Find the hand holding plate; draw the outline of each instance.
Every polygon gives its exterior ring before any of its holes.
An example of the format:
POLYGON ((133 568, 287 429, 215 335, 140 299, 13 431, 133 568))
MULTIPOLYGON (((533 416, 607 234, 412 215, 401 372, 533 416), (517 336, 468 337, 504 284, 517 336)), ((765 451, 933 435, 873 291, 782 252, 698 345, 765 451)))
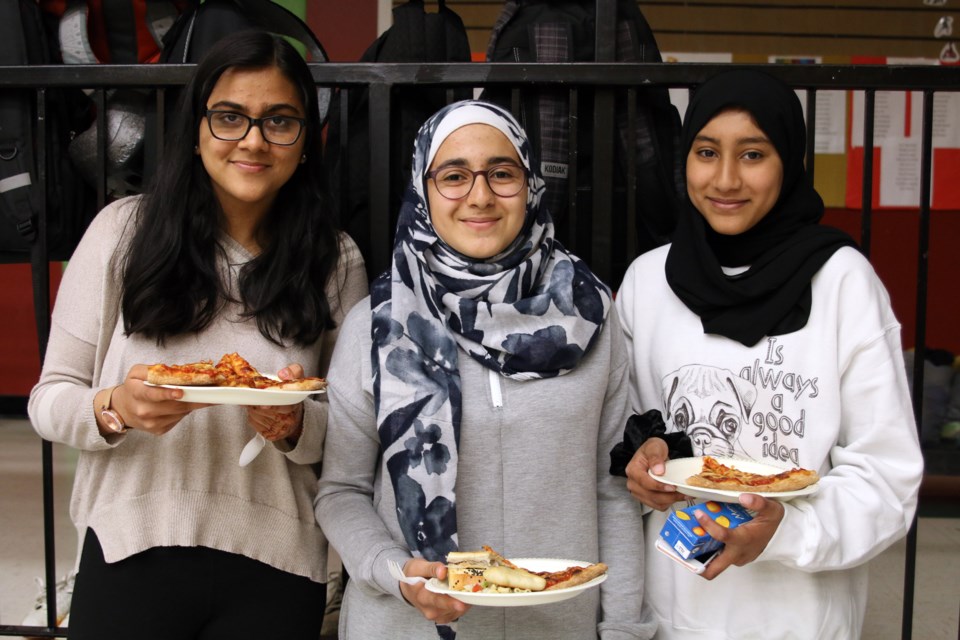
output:
POLYGON ((626 467, 627 479, 627 488, 634 497, 643 504, 655 509, 662 511, 668 508, 677 501, 684 499, 683 495, 677 492, 676 487, 662 482, 650 474, 662 475, 668 456, 668 446, 663 439, 656 437, 651 437, 642 444, 626 467))
POLYGON ((157 435, 162 435, 170 431, 187 415, 196 409, 205 408, 209 404, 186 402, 182 401, 183 392, 179 390, 146 386, 147 366, 143 364, 133 365, 128 373, 124 383, 116 388, 111 397, 111 406, 123 419, 127 427, 157 435))
MULTIPOLYGON (((412 605, 418 609, 425 618, 439 624, 447 624, 459 618, 470 609, 470 605, 446 595, 434 593, 426 589, 424 583, 412 584, 401 582, 400 587, 401 594, 412 605)), ((432 562, 415 558, 408 561, 403 568, 403 573, 407 576, 419 576, 446 581, 446 565, 439 562, 432 562)))

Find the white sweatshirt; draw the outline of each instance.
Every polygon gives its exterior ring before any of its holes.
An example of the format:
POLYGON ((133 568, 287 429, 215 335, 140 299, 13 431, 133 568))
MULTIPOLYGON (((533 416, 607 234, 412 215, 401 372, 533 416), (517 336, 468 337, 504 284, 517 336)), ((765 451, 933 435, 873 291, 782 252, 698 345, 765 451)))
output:
POLYGON ((717 335, 705 335, 700 321, 671 290, 663 274, 668 247, 661 247, 638 258, 629 268, 616 301, 631 357, 631 398, 636 412, 659 408, 670 431, 687 430, 696 454, 746 456, 756 461, 815 469, 822 475, 816 495, 786 502, 784 518, 762 555, 745 567, 732 566, 711 582, 697 576, 653 548, 666 514, 654 511, 645 517, 646 591, 660 622, 659 638, 857 638, 861 631, 867 595, 867 562, 905 534, 913 519, 923 465, 905 374, 898 323, 892 312, 887 292, 864 257, 854 248, 839 249, 812 279, 812 310, 806 327, 794 333, 765 338, 751 348, 717 335))

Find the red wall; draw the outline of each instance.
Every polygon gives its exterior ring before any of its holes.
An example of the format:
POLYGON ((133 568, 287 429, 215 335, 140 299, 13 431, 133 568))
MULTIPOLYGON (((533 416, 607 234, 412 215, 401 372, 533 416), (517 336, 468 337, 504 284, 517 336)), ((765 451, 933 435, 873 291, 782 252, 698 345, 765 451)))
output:
POLYGON ((377 18, 378 4, 377 0, 352 0, 348 2, 328 0, 310 0, 307 4, 307 12, 306 21, 321 42, 330 60, 334 62, 353 62, 358 61, 363 52, 377 38, 377 18))
MULTIPOLYGON (((26 396, 39 377, 40 369, 39 348, 33 310, 32 283, 29 264, 0 265, 0 322, 3 328, 0 332, 0 396, 26 396)), ((62 272, 61 262, 50 265, 51 273, 51 298, 60 284, 62 272)))
MULTIPOLYGON (((874 213, 871 234, 870 259, 890 293, 894 310, 903 327, 902 341, 907 349, 916 345, 916 336, 919 215, 916 211, 886 210, 874 213)), ((960 255, 953 242, 960 241, 960 211, 938 211, 931 214, 928 254, 928 278, 926 311, 927 323, 925 344, 929 348, 943 348, 960 355, 960 300, 958 282, 960 275, 960 255)), ((844 210, 828 210, 823 223, 844 229, 856 239, 860 239, 860 211, 844 210)))

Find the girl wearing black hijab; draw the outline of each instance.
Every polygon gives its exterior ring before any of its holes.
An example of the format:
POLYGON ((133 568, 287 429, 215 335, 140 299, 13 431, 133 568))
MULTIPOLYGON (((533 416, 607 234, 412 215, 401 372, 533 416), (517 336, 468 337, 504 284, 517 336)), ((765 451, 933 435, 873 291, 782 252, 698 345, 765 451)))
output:
POLYGON ((720 73, 697 89, 686 113, 683 130, 688 198, 672 243, 639 257, 628 270, 616 302, 631 355, 631 385, 635 412, 660 411, 667 436, 686 435, 696 456, 745 458, 773 469, 799 467, 817 471, 822 479, 812 488, 778 497, 742 493, 738 502, 753 512, 752 522, 726 530, 699 511, 696 517, 705 531, 726 545, 700 576, 653 550, 668 511, 722 496, 686 497, 683 477, 671 477, 665 438, 649 437, 626 466, 627 487, 637 500, 654 509, 645 519, 647 594, 660 623, 658 638, 727 637, 803 638, 860 636, 866 601, 867 561, 904 535, 914 515, 922 465, 901 350, 900 329, 882 283, 847 235, 819 224, 824 204, 804 172, 805 127, 800 103, 792 89, 757 70, 720 73), (675 485, 654 480, 647 472, 667 476, 675 485))

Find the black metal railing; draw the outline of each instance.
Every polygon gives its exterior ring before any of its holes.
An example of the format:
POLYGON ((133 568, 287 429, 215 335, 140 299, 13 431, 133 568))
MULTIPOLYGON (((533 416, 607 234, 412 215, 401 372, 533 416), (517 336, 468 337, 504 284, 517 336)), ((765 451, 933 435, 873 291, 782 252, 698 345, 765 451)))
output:
MULTIPOLYGON (((865 153, 861 213, 861 244, 869 256, 873 210, 872 185, 875 179, 872 159, 875 95, 877 91, 919 91, 923 93, 921 193, 917 206, 919 213, 918 279, 913 387, 914 411, 920 425, 927 312, 927 285, 933 121, 933 98, 936 93, 960 91, 960 68, 927 66, 645 64, 600 62, 567 64, 505 64, 475 63, 441 64, 377 64, 345 63, 311 64, 316 84, 343 89, 348 101, 351 89, 369 89, 370 140, 390 140, 393 89, 406 86, 429 87, 509 88, 514 91, 536 86, 554 86, 569 90, 573 106, 578 91, 591 90, 594 123, 598 131, 614 122, 614 96, 650 87, 692 87, 722 69, 754 67, 775 75, 794 88, 807 90, 808 148, 815 148, 816 92, 826 90, 865 90, 864 132, 865 153)), ((97 190, 99 206, 108 200, 104 98, 109 88, 137 88, 155 91, 158 120, 162 122, 166 91, 184 84, 191 73, 191 65, 68 66, 0 67, 0 90, 29 88, 36 91, 39 122, 44 123, 48 89, 71 87, 91 89, 98 107, 97 190)), ((590 216, 573 227, 587 230, 567 238, 570 248, 587 260, 600 277, 615 285, 637 251, 631 230, 637 197, 628 193, 628 209, 613 206, 613 177, 609 167, 614 153, 612 136, 595 136, 593 144, 594 181, 590 216)), ((389 180, 382 178, 397 170, 390 159, 396 155, 372 147, 369 162, 370 183, 369 258, 374 273, 389 265, 392 229, 391 222, 389 180)), ((0 624, 0 636, 64 637, 65 630, 55 628, 55 569, 51 443, 42 441, 45 559, 49 626, 33 628, 0 624)), ((49 332, 49 271, 44 218, 39 219, 40 238, 30 257, 37 293, 34 304, 42 361, 49 332)), ((916 521, 908 534, 903 596, 902 639, 912 638, 916 543, 916 521)), ((42 134, 37 149, 39 167, 46 163, 42 134)), ((570 217, 576 221, 576 198, 571 199, 570 217)), ((808 167, 812 174, 816 169, 812 153, 808 167)), ((42 168, 38 177, 44 186, 46 173, 42 168)), ((571 145, 571 157, 576 159, 576 143, 571 145)), ((341 122, 341 131, 346 134, 348 122, 341 122)), ((154 134, 158 140, 163 136, 162 127, 154 134)), ((17 259, 0 255, 0 262, 17 259)), ((628 176, 628 186, 637 183, 628 176)))

